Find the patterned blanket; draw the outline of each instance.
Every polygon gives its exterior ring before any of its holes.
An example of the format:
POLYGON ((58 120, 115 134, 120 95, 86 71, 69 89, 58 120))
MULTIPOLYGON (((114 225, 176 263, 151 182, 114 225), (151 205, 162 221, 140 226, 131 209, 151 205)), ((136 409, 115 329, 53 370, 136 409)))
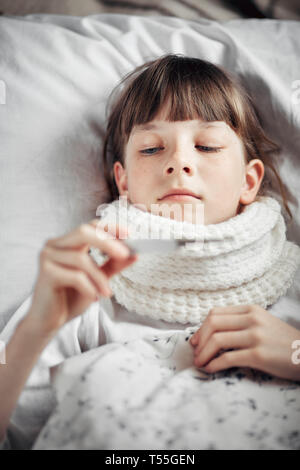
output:
POLYGON ((56 391, 57 405, 35 443, 33 449, 175 449, 189 450, 216 449, 300 449, 300 383, 279 379, 251 368, 233 368, 210 375, 194 367, 192 349, 188 340, 193 332, 185 330, 169 335, 152 336, 122 344, 112 343, 89 351, 81 355, 69 359, 55 369, 53 376, 53 385, 56 391))

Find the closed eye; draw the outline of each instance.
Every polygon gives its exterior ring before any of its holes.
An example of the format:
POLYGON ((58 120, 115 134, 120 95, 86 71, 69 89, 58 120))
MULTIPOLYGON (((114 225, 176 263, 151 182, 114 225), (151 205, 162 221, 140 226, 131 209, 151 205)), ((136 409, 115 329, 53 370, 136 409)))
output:
MULTIPOLYGON (((218 152, 223 148, 219 147, 212 147, 196 145, 195 148, 199 148, 201 151, 209 153, 212 152, 218 152)), ((147 148, 149 149, 144 149, 140 151, 140 153, 148 155, 151 155, 157 152, 155 151, 158 150, 163 150, 163 148, 147 148), (155 152, 153 152, 154 150, 155 152)))
POLYGON ((205 152, 219 152, 221 149, 221 147, 215 147, 201 146, 199 145, 194 147, 199 148, 201 148, 199 149, 205 152))
POLYGON ((155 152, 153 152, 148 153, 148 151, 157 150, 161 150, 164 148, 149 148, 147 149, 141 150, 140 153, 143 153, 147 155, 151 155, 155 152))

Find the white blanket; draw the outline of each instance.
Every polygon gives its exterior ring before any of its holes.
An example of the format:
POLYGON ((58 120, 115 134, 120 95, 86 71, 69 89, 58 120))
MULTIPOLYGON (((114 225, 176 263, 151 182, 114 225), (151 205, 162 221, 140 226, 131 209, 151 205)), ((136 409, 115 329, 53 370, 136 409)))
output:
POLYGON ((69 359, 59 366, 55 373, 53 382, 57 396, 57 406, 35 443, 34 449, 203 449, 300 449, 300 383, 283 380, 249 368, 235 368, 209 375, 193 367, 193 352, 188 340, 192 333, 191 328, 170 335, 165 333, 121 344, 113 343, 69 359))

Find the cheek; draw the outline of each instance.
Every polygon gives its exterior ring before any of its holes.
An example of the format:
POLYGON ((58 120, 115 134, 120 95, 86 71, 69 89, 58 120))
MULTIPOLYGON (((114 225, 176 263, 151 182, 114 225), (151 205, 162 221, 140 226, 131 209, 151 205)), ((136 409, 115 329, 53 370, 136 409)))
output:
POLYGON ((134 198, 140 197, 145 195, 149 192, 149 188, 151 188, 153 176, 153 172, 148 168, 142 165, 136 164, 128 171, 128 187, 131 194, 134 198))
POLYGON ((132 185, 137 186, 141 186, 141 182, 143 182, 143 184, 146 184, 147 182, 147 170, 143 167, 139 165, 136 165, 132 170, 130 173, 130 176, 132 185))
POLYGON ((214 193, 218 195, 221 195, 226 198, 226 196, 230 197, 234 194, 236 194, 240 191, 243 180, 243 174, 241 164, 235 161, 235 163, 230 159, 221 165, 214 168, 210 175, 210 179, 213 183, 211 185, 211 189, 213 189, 214 193))

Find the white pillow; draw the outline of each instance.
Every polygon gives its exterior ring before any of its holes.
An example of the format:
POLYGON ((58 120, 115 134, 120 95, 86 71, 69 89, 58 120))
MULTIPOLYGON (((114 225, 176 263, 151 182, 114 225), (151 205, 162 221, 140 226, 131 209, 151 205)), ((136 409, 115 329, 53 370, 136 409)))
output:
POLYGON ((168 53, 180 53, 213 61, 242 76, 258 107, 263 122, 270 136, 283 146, 284 151, 279 160, 281 176, 295 197, 290 205, 296 220, 287 235, 300 244, 299 175, 300 95, 297 91, 300 86, 300 63, 300 27, 298 22, 262 20, 234 20, 223 23, 205 20, 195 22, 166 16, 144 17, 114 14, 100 14, 86 17, 51 15, 30 15, 23 17, 0 17, 0 129, 1 141, 0 164, 0 247, 0 331, 25 298, 32 292, 38 272, 38 255, 45 241, 51 237, 59 236, 96 216, 96 207, 107 200, 107 191, 99 163, 105 124, 105 107, 109 93, 124 75, 142 63, 168 53))

